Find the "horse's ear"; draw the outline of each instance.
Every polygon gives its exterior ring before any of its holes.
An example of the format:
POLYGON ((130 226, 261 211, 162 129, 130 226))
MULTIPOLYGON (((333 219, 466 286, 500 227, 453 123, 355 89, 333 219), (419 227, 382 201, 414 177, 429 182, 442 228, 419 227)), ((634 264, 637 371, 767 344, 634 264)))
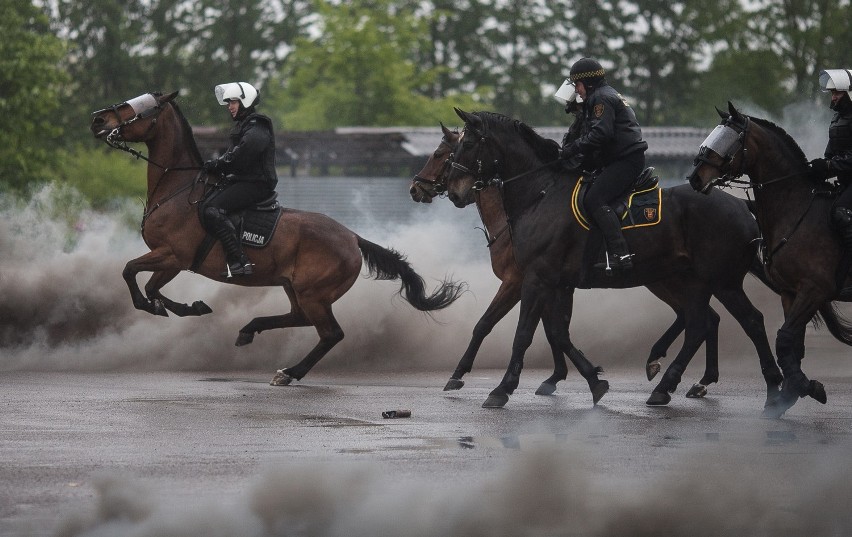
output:
POLYGON ((730 115, 734 117, 738 117, 742 114, 736 109, 732 103, 732 102, 728 101, 728 108, 730 115))
POLYGON ((172 101, 178 94, 180 90, 161 96, 158 100, 160 104, 172 101))
POLYGON ((716 110, 718 114, 722 119, 727 119, 729 116, 730 118, 730 114, 726 112, 721 110, 717 107, 715 107, 716 110))
POLYGON ((454 110, 457 115, 462 121, 466 123, 467 121, 468 114, 465 112, 454 106, 454 110))
POLYGON ((444 122, 439 122, 441 128, 444 135, 447 136, 451 135, 453 133, 442 123, 444 122))

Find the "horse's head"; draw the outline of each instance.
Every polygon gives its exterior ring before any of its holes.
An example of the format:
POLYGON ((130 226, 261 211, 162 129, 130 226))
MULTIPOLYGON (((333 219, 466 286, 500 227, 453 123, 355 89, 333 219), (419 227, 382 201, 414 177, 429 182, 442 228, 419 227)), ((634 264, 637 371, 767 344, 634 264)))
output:
POLYGON ((729 101, 727 113, 716 108, 722 120, 701 145, 694 161, 694 168, 688 179, 691 186, 696 190, 703 193, 709 193, 713 186, 719 184, 723 185, 747 173, 745 160, 746 150, 746 140, 751 122, 749 117, 741 113, 729 101))
POLYGON ((422 169, 413 178, 409 191, 413 201, 424 203, 431 203, 433 198, 446 191, 446 180, 450 167, 454 152, 461 136, 458 131, 451 131, 441 123, 443 136, 438 146, 431 155, 422 169))
POLYGON ((455 205, 460 208, 467 206, 475 201, 474 192, 485 188, 492 178, 496 176, 495 170, 486 171, 483 162, 494 163, 498 161, 495 145, 489 142, 486 131, 486 123, 477 115, 473 113, 468 113, 455 108, 457 115, 464 121, 465 125, 455 152, 450 164, 450 169, 446 176, 446 184, 448 196, 455 205))
POLYGON ((179 92, 174 92, 166 95, 155 93, 147 93, 116 105, 94 112, 90 128, 96 138, 103 139, 111 145, 123 142, 144 142, 151 136, 158 117, 163 108, 163 105, 173 100, 179 92))

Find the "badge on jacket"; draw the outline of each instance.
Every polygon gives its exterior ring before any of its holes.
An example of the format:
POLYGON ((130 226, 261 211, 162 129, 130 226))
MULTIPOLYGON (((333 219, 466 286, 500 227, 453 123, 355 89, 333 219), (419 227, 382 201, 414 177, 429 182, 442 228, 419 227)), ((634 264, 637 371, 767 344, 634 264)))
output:
POLYGON ((604 111, 604 104, 596 104, 594 107, 594 114, 596 118, 600 118, 603 115, 604 111))

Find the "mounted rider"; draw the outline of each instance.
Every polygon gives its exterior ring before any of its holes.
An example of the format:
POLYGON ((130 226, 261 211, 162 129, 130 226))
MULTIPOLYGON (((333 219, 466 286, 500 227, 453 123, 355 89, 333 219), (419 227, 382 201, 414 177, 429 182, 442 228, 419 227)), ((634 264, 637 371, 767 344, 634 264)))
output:
POLYGON ((852 189, 848 187, 852 180, 852 100, 849 93, 852 86, 852 69, 831 69, 820 71, 819 82, 822 92, 831 92, 830 108, 836 112, 829 126, 829 140, 823 158, 813 159, 809 164, 811 176, 814 180, 821 181, 835 177, 842 190, 832 209, 831 222, 840 234, 844 247, 848 250, 852 250, 852 189))
POLYGON ((258 89, 245 82, 234 82, 218 85, 214 89, 216 99, 222 105, 227 106, 234 123, 229 136, 229 147, 223 155, 205 162, 203 166, 206 171, 224 176, 225 184, 203 201, 200 211, 205 228, 222 243, 226 256, 228 268, 222 277, 253 274, 252 265, 243 251, 236 229, 228 217, 229 213, 240 211, 274 197, 277 178, 275 167, 275 141, 271 118, 256 112, 256 107, 260 101, 258 89))
POLYGON ((582 112, 583 121, 579 138, 562 147, 561 158, 576 168, 578 154, 583 156, 582 165, 598 170, 584 200, 584 208, 601 231, 606 242, 608 262, 596 264, 595 268, 610 268, 616 270, 628 270, 632 268, 632 256, 622 233, 619 219, 609 204, 628 191, 645 167, 645 152, 648 146, 642 137, 641 129, 632 109, 623 97, 605 81, 605 71, 599 62, 590 58, 583 58, 573 64, 570 71, 570 81, 574 83, 578 95, 585 101, 582 112))

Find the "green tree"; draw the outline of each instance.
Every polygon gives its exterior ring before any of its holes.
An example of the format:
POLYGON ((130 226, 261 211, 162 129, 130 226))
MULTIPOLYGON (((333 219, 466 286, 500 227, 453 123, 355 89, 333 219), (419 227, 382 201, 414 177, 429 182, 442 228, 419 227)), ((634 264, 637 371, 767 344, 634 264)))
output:
POLYGON ((0 186, 21 189, 33 182, 46 179, 57 160, 54 143, 62 133, 56 122, 56 113, 59 108, 59 92, 66 80, 65 73, 57 67, 64 53, 63 43, 51 32, 47 15, 28 0, 0 0, 0 12, 4 13, 0 21, 0 30, 4 38, 0 41, 0 114, 3 118, 4 127, 0 132, 0 186))
POLYGON ((414 59, 425 35, 422 20, 390 0, 366 0, 342 3, 318 0, 315 5, 318 21, 316 37, 297 40, 295 48, 280 78, 270 85, 273 105, 279 112, 279 118, 285 127, 292 130, 320 130, 343 126, 432 125, 454 117, 449 98, 458 106, 469 106, 475 102, 475 97, 460 95, 437 100, 431 99, 420 91, 434 83, 437 72, 422 69, 414 59))

